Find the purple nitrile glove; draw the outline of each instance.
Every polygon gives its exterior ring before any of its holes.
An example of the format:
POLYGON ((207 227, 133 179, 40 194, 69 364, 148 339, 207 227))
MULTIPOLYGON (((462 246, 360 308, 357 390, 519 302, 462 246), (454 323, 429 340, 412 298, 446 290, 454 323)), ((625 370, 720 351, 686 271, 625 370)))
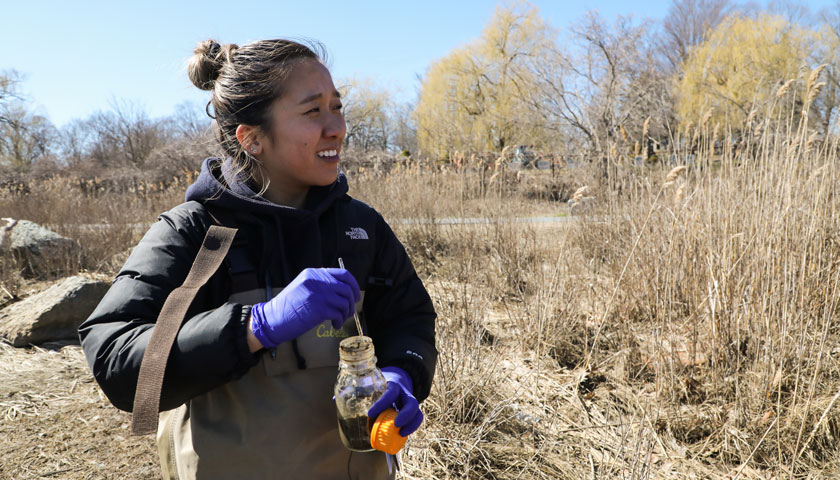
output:
POLYGON ((401 368, 388 366, 381 369, 387 381, 387 390, 371 407, 368 412, 368 416, 374 420, 378 417, 380 413, 393 406, 397 408, 398 414, 394 421, 394 425, 399 428, 399 432, 402 437, 406 437, 417 430, 421 424, 424 417, 419 408, 419 403, 413 395, 413 384, 409 375, 401 368))
POLYGON ((339 329, 347 318, 351 317, 355 310, 355 304, 362 299, 359 288, 354 276, 348 270, 337 268, 308 268, 303 271, 277 295, 267 302, 255 304, 251 310, 252 320, 251 327, 255 336, 265 348, 273 348, 282 343, 296 338, 326 320, 330 320, 334 328, 339 329))

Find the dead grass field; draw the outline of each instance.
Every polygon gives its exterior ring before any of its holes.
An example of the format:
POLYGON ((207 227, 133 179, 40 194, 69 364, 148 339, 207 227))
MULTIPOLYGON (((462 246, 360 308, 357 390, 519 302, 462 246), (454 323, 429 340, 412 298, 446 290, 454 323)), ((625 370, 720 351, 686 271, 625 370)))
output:
POLYGON ((0 424, 0 478, 15 479, 65 478, 72 479, 124 478, 129 479, 154 478, 159 470, 153 450, 154 442, 152 437, 138 438, 128 435, 129 416, 112 407, 97 386, 90 373, 80 347, 68 346, 55 350, 37 348, 17 349, 0 343, 0 413, 2 417, 0 424))
MULTIPOLYGON (((685 172, 665 167, 631 167, 612 157, 605 176, 596 168, 581 168, 552 177, 536 173, 494 172, 467 165, 461 171, 444 171, 405 163, 387 173, 353 173, 350 192, 383 212, 405 244, 434 299, 438 314, 439 364, 431 396, 423 405, 427 420, 403 452, 404 478, 537 479, 619 478, 729 478, 733 479, 832 478, 840 477, 840 459, 836 445, 840 435, 840 331, 835 320, 840 296, 840 183, 836 142, 813 146, 800 137, 764 134, 745 150, 712 153, 708 143, 685 172), (576 223, 541 225, 501 221, 514 216, 565 214, 568 195, 587 184, 596 206, 576 223), (472 225, 403 224, 399 218, 429 219, 454 216, 487 218, 489 223, 472 225)), ((109 406, 93 383, 79 348, 15 350, 3 345, 0 349, 0 478, 150 478, 158 471, 152 441, 127 436, 128 417, 109 406)), ((54 214, 47 206, 60 195, 43 193, 36 204, 24 193, 0 192, 0 209, 7 215, 55 225, 60 233, 80 235, 86 248, 77 268, 112 273, 139 234, 124 230, 122 218, 150 220, 182 196, 182 183, 154 191, 115 193, 95 197, 55 186, 64 202, 85 204, 84 213, 54 214), (100 222, 111 226, 95 238, 75 225, 100 222)), ((8 290, 23 294, 26 286, 7 264, 0 279, 8 290)))

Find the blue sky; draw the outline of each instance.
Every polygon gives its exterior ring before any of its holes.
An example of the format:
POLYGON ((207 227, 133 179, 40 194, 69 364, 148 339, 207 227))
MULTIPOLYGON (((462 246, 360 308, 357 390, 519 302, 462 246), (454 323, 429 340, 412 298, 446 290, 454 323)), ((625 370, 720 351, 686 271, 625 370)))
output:
MULTIPOLYGON (((205 104, 210 95, 195 88, 186 77, 185 64, 197 42, 209 38, 242 44, 256 39, 281 37, 314 38, 326 44, 334 78, 365 77, 392 90, 401 101, 413 98, 418 84, 417 79, 431 62, 476 37, 492 15, 497 2, 473 0, 377 1, 214 1, 188 2, 151 0, 126 2, 113 1, 29 1, 9 1, 2 7, 3 19, 0 31, 0 70, 16 69, 25 76, 23 90, 27 98, 60 127, 72 118, 83 118, 96 111, 107 109, 113 100, 128 100, 138 103, 153 117, 172 114, 175 105, 185 100, 205 104)), ((593 8, 609 19, 619 14, 657 19, 665 16, 670 0, 580 2, 539 0, 532 2, 551 25, 563 29, 593 8)))

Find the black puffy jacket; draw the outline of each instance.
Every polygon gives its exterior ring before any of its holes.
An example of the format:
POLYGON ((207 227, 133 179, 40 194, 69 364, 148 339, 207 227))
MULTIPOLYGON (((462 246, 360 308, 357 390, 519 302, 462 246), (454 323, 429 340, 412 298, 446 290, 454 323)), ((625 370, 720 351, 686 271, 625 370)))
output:
MULTIPOLYGON (((330 187, 312 187, 302 209, 280 206, 256 196, 247 182, 232 180, 225 173, 228 164, 212 158, 205 161, 199 178, 187 191, 186 202, 161 215, 133 251, 98 307, 78 330, 88 363, 103 392, 118 409, 131 411, 140 364, 158 314, 169 293, 184 281, 209 226, 214 223, 207 209, 226 209, 234 215, 240 231, 235 242, 245 243, 255 270, 246 277, 260 286, 284 287, 305 267, 337 267, 337 257, 350 250, 348 267, 366 292, 363 309, 367 332, 374 340, 379 366, 400 366, 413 378, 415 396, 422 401, 429 393, 436 362, 434 308, 404 249, 385 221, 374 209, 347 196, 347 181, 342 173, 330 187)), ((160 407, 165 411, 244 375, 265 352, 249 353, 242 305, 225 301, 237 289, 230 271, 221 267, 199 292, 190 307, 173 346, 166 368, 160 407)), ((306 359, 306 350, 298 353, 306 359)))

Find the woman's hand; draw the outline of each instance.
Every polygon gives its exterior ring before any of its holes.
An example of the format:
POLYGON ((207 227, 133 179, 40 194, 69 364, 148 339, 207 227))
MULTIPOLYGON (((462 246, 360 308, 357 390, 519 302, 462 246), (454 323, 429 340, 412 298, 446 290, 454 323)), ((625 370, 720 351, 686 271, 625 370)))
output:
POLYGON ((277 295, 267 302, 256 304, 251 309, 250 329, 255 337, 264 348, 273 348, 282 343, 296 338, 326 320, 330 320, 334 328, 339 329, 347 318, 352 316, 357 302, 361 300, 361 294, 356 280, 348 270, 337 268, 308 268, 303 271, 277 295))
POLYGON ((419 403, 413 395, 413 387, 411 378, 405 371, 397 367, 383 367, 381 371, 387 380, 388 389, 374 404, 368 411, 368 416, 374 421, 380 413, 393 406, 399 411, 394 421, 394 425, 399 428, 399 432, 402 437, 406 437, 417 430, 425 418, 419 408, 419 403))

